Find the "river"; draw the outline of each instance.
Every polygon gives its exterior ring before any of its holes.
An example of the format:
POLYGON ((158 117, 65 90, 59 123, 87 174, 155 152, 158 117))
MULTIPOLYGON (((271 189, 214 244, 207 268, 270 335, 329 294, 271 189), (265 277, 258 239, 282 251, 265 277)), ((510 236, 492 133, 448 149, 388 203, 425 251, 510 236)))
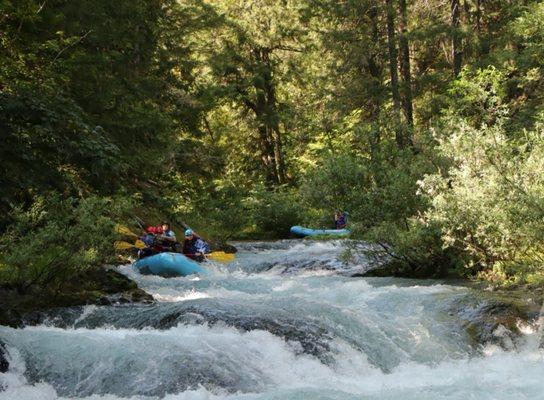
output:
POLYGON ((348 261, 344 256, 343 242, 283 241, 273 242, 238 243, 237 262, 231 265, 212 264, 210 276, 167 279, 137 274, 129 265, 117 267, 119 271, 133 279, 158 301, 154 304, 79 307, 54 311, 42 325, 16 329, 0 326, 0 341, 5 343, 10 355, 10 371, 0 375, 0 399, 133 399, 401 399, 405 400, 470 399, 544 399, 544 352, 538 345, 540 339, 535 329, 526 328, 515 350, 507 351, 493 345, 478 347, 471 343, 456 314, 451 312, 452 305, 470 295, 468 288, 435 281, 422 281, 385 278, 351 278, 350 274, 365 267, 365 257, 360 255, 348 261))

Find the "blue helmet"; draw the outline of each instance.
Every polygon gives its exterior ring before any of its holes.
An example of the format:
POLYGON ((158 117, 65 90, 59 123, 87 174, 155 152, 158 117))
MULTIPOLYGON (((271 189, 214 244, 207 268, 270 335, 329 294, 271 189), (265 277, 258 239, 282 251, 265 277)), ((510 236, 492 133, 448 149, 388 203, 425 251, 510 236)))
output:
POLYGON ((190 229, 186 229, 184 233, 184 236, 187 236, 185 237, 193 235, 193 231, 190 229))

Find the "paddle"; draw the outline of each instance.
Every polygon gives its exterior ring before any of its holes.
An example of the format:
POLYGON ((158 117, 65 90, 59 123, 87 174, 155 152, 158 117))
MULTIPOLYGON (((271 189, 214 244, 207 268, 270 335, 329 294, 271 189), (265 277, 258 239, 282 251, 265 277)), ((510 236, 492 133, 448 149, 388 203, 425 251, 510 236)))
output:
POLYGON ((138 237, 141 236, 131 231, 128 227, 121 225, 116 225, 115 230, 118 233, 123 235, 135 237, 138 237))
MULTIPOLYGON (((205 255, 210 260, 219 262, 224 263, 228 263, 233 262, 235 258, 234 254, 231 254, 220 251, 215 251, 217 252, 212 252, 205 255)), ((135 244, 133 244, 123 241, 118 241, 114 242, 115 249, 120 250, 126 250, 134 248, 140 249, 147 248, 144 242, 138 239, 135 244)))
POLYGON ((235 259, 235 255, 231 253, 226 253, 222 251, 215 251, 204 255, 208 258, 208 259, 219 262, 224 263, 229 263, 234 261, 235 259))
POLYGON ((118 250, 125 250, 133 248, 142 249, 147 247, 143 241, 139 240, 137 240, 134 245, 125 241, 115 241, 114 244, 114 248, 118 250))
MULTIPOLYGON (((215 261, 225 263, 229 263, 235 260, 235 255, 231 253, 227 253, 223 251, 213 251, 213 252, 206 254, 206 258, 215 261)), ((125 250, 131 248, 135 248, 142 249, 147 247, 144 242, 138 239, 135 245, 133 245, 127 242, 120 241, 114 242, 114 247, 119 250, 125 250)), ((138 237, 140 236, 132 232, 128 227, 121 225, 116 225, 116 232, 125 235, 134 237, 138 237)))

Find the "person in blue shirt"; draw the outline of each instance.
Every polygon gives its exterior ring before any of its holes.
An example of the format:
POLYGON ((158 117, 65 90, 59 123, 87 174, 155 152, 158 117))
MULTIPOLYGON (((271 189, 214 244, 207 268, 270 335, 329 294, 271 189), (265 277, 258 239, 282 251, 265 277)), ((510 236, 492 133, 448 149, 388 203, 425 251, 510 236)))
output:
POLYGON ((204 261, 206 254, 210 253, 210 246, 190 229, 186 229, 184 234, 185 238, 183 245, 183 253, 184 255, 197 261, 204 261))

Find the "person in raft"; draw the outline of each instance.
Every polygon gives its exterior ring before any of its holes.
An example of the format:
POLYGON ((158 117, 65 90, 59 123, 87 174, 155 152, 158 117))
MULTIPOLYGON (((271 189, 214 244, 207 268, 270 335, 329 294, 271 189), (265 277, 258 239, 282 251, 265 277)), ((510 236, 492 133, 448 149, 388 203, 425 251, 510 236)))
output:
POLYGON ((343 229, 346 227, 347 223, 347 213, 345 212, 341 212, 340 210, 336 210, 334 216, 335 225, 335 229, 343 229))
POLYGON ((188 257, 200 262, 205 259, 205 255, 210 253, 210 248, 208 244, 198 236, 190 229, 186 229, 184 234, 185 238, 183 245, 183 254, 188 257))
POLYGON ((170 228, 170 224, 168 222, 164 222, 160 225, 156 226, 150 226, 146 228, 146 235, 140 238, 147 246, 147 248, 141 250, 140 258, 146 257, 152 255, 162 252, 171 251, 177 242, 175 234, 170 228))

